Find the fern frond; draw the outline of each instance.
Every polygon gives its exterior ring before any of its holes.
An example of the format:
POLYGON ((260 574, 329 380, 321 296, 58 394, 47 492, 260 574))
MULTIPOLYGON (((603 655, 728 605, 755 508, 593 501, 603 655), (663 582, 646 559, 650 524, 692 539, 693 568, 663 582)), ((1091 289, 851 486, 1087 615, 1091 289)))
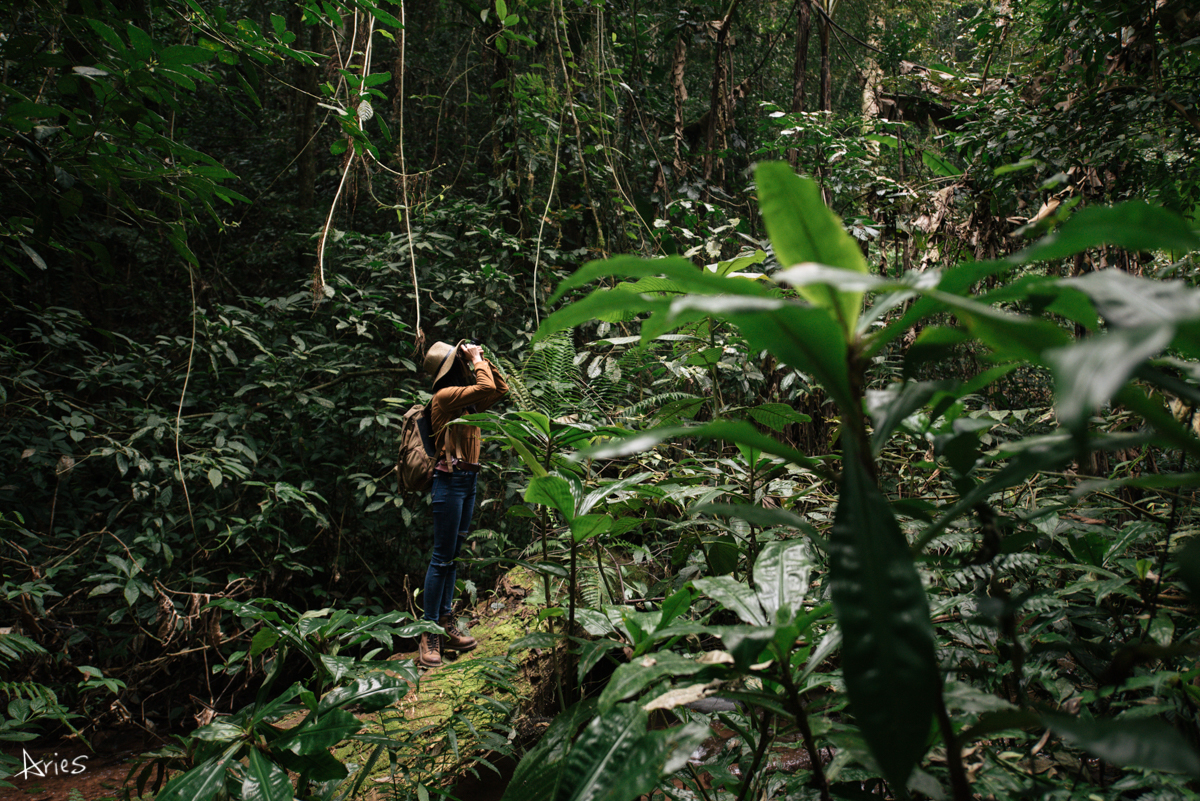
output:
POLYGON ((707 399, 690 393, 680 392, 667 392, 657 394, 622 408, 617 411, 618 416, 629 418, 645 416, 647 412, 659 409, 669 403, 698 401, 704 403, 707 399))
POLYGON ((0 668, 9 669, 11 665, 25 657, 48 653, 45 649, 34 641, 20 634, 13 632, 0 633, 0 668))

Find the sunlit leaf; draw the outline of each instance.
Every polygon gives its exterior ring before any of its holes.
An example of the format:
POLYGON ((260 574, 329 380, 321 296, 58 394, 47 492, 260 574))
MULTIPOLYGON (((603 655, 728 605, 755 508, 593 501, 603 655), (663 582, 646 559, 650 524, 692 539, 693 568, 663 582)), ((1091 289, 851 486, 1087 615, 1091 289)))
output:
MULTIPOLYGON (((811 180, 798 176, 788 164, 781 162, 766 162, 756 165, 755 178, 761 212, 777 258, 784 267, 813 263, 861 273, 868 273, 865 260, 854 239, 842 228, 841 221, 824 203, 819 187, 811 180)), ((837 291, 827 286, 810 285, 799 288, 800 293, 815 305, 826 309, 834 315, 847 340, 854 330, 862 302, 861 293, 837 291)))
POLYGON ((557 510, 569 521, 575 516, 575 501, 570 485, 565 478, 559 475, 552 474, 544 476, 537 476, 532 479, 524 495, 524 501, 543 504, 557 510))

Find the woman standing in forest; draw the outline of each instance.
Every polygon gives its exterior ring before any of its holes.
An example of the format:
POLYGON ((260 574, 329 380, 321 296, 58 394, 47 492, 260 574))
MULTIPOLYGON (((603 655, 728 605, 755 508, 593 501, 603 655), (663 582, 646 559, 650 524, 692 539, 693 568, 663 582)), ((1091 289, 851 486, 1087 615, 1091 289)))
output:
POLYGON ((424 585, 424 619, 438 623, 446 634, 421 634, 418 662, 425 667, 440 667, 442 650, 468 651, 476 647, 476 640, 459 629, 452 609, 456 584, 456 559, 466 538, 473 513, 481 449, 481 432, 477 425, 448 425, 465 413, 483 412, 508 392, 508 386, 499 372, 483 355, 479 345, 462 341, 455 347, 440 341, 429 347, 423 367, 433 381, 433 398, 430 408, 431 429, 434 433, 437 459, 431 490, 434 534, 432 555, 424 585))

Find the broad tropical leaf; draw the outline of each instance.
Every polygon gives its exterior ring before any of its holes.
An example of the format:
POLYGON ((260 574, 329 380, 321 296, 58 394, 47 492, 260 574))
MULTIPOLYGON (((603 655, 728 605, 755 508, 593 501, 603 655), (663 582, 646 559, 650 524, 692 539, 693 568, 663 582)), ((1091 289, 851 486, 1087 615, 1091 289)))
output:
MULTIPOLYGON (((789 267, 812 263, 863 273, 868 272, 865 260, 853 238, 846 233, 836 215, 824 204, 820 190, 813 181, 796 175, 790 166, 782 162, 765 162, 756 166, 755 175, 761 211, 776 255, 781 265, 789 267)), ((862 301, 862 292, 847 292, 820 285, 806 285, 799 288, 800 293, 813 304, 833 314, 848 342, 854 331, 862 301)))
POLYGON ((832 531, 830 576, 832 598, 843 637, 843 670, 852 712, 878 764, 893 787, 904 787, 913 769, 926 750, 940 682, 927 599, 906 542, 888 503, 873 483, 852 446, 846 449, 843 480, 832 531))

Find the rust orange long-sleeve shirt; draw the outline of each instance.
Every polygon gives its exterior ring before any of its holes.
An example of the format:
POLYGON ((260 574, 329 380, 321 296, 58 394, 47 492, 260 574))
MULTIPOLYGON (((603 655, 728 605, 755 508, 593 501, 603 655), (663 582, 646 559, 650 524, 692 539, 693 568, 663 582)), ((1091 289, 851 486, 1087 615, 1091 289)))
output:
POLYGON ((472 386, 445 387, 435 392, 430 411, 432 428, 438 447, 438 469, 451 470, 455 461, 479 463, 481 450, 481 430, 475 425, 447 425, 462 415, 467 407, 475 405, 475 412, 482 412, 490 408, 509 391, 508 384, 486 358, 474 365, 476 383, 472 386))

